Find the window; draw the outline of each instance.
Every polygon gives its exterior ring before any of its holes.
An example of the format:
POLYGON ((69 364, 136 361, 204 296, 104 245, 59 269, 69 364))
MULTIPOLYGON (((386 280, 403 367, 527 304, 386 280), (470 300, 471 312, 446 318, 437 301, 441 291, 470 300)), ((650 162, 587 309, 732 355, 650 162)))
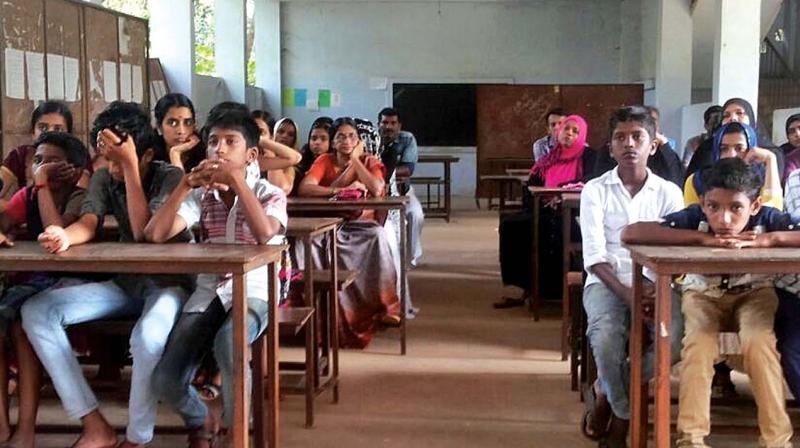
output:
POLYGON ((214 22, 214 0, 194 0, 194 24, 195 46, 195 73, 203 75, 213 76, 216 74, 214 44, 215 33, 214 22))

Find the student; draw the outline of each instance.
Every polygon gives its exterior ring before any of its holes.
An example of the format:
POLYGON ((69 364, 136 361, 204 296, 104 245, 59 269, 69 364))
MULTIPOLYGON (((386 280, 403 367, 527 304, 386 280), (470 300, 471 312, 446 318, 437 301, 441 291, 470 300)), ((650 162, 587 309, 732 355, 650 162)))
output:
MULTIPOLYGON (((10 230, 20 234, 24 239, 33 240, 49 225, 66 226, 77 220, 86 191, 76 185, 88 163, 88 152, 82 142, 73 136, 62 132, 43 132, 33 145, 34 149, 32 170, 34 179, 33 185, 24 187, 11 198, 0 220, 0 246, 13 246, 10 230)), ((33 447, 41 381, 41 366, 18 320, 19 308, 26 299, 47 288, 64 286, 81 282, 80 279, 39 273, 14 275, 0 298, 0 439, 15 447, 33 447), (8 385, 8 373, 9 364, 5 348, 10 338, 18 362, 19 402, 19 418, 12 438, 9 418, 8 385)))
MULTIPOLYGON (((741 98, 731 98, 723 104, 723 108, 721 124, 727 124, 731 122, 737 122, 749 125, 756 130, 757 141, 755 145, 768 150, 774 154, 776 159, 776 168, 779 176, 782 176, 784 169, 784 160, 783 153, 775 148, 769 137, 760 131, 756 121, 756 117, 749 102, 741 98)), ((698 170, 714 165, 715 161, 712 156, 712 139, 708 139, 699 146, 688 167, 687 174, 692 174, 698 170)))
MULTIPOLYGON (((283 118, 274 124, 274 132, 270 135, 268 130, 263 125, 267 123, 262 120, 257 121, 261 130, 261 139, 259 145, 260 150, 259 164, 263 175, 267 177, 270 182, 283 190, 285 194, 290 195, 295 187, 297 177, 297 170, 296 165, 303 159, 298 149, 298 139, 297 135, 298 129, 294 121, 288 118, 283 118), (275 147, 280 144, 280 148, 275 147)), ((255 111, 253 117, 260 116, 262 111, 255 111)))
MULTIPOLYGON (((337 235, 339 269, 356 270, 360 273, 353 285, 339 294, 339 302, 343 312, 340 324, 341 344, 345 347, 365 348, 377 329, 376 321, 392 326, 398 326, 401 320, 399 303, 396 286, 396 275, 391 248, 388 243, 385 230, 371 209, 353 216, 345 223, 337 235)), ((310 197, 334 197, 344 191, 361 195, 369 194, 376 197, 385 195, 384 167, 376 157, 365 154, 357 130, 355 121, 351 118, 343 117, 335 120, 330 130, 331 139, 335 153, 322 154, 318 157, 300 184, 299 195, 310 197)), ((326 269, 327 260, 316 253, 308 256, 314 256, 317 268, 326 269)), ((326 241, 319 241, 319 248, 325 247, 326 241)))
MULTIPOLYGON (((756 166, 765 173, 765 184, 760 196, 763 204, 782 210, 783 206, 783 198, 774 153, 765 149, 756 147, 756 131, 749 125, 734 121, 720 126, 714 135, 712 146, 711 160, 716 161, 727 158, 740 158, 756 166)), ((705 170, 700 170, 687 178, 684 188, 684 202, 686 206, 700 203, 704 185, 702 178, 705 170)))
MULTIPOLYGON (((660 115, 658 109, 650 106, 644 108, 646 108, 656 124, 656 135, 655 139, 657 148, 656 152, 648 158, 648 163, 647 167, 655 174, 674 183, 682 189, 685 179, 685 171, 682 164, 669 139, 660 133, 660 115)), ((607 172, 617 165, 617 161, 611 156, 610 143, 608 143, 597 152, 597 159, 594 165, 594 171, 589 178, 590 180, 607 172)))
MULTIPOLYGON (((585 391, 585 401, 587 408, 582 427, 584 434, 593 439, 602 439, 599 446, 624 447, 629 424, 630 407, 627 352, 632 299, 632 263, 629 252, 621 244, 620 238, 624 226, 639 221, 653 221, 682 208, 681 190, 674 184, 657 176, 647 168, 647 159, 657 151, 655 121, 644 107, 625 107, 615 111, 610 119, 611 154, 619 164, 610 171, 587 183, 581 194, 580 223, 583 245, 584 264, 588 275, 584 290, 583 303, 587 316, 587 335, 596 361, 599 380, 585 391)), ((673 361, 677 361, 682 330, 682 321, 676 295, 673 295, 672 329, 673 361)), ((646 352, 643 362, 646 378, 652 373, 652 348, 646 352)), ((644 307, 649 320, 653 317, 652 301, 644 307)), ((652 278, 646 280, 646 289, 652 291, 652 278)))
POLYGON ((301 180, 313 164, 317 157, 331 151, 330 137, 329 133, 333 122, 332 118, 325 116, 315 119, 309 130, 307 143, 301 148, 302 161, 298 166, 298 176, 301 180))
MULTIPOLYGON (((557 142, 556 147, 533 165, 528 185, 541 186, 556 188, 572 183, 584 182, 587 173, 592 172, 592 164, 596 157, 594 151, 586 146, 588 126, 584 119, 577 115, 571 115, 562 119, 556 129, 557 142)), ((531 291, 531 223, 533 211, 528 206, 522 212, 504 217, 500 224, 500 261, 503 284, 516 286, 525 290, 521 298, 504 297, 493 304, 494 308, 501 309, 524 305, 525 298, 531 291)), ((553 262, 540 264, 540 279, 556 277, 561 273, 561 214, 550 207, 543 207, 536 212, 540 213, 540 259, 547 259, 553 262)), ((540 294, 545 297, 561 297, 561 282, 543 282, 540 288, 540 294)))
POLYGON ((559 107, 555 107, 547 111, 545 115, 546 130, 547 134, 533 143, 532 150, 534 163, 538 161, 552 150, 557 145, 557 136, 556 131, 561 120, 570 114, 565 112, 563 108, 559 107))
MULTIPOLYGON (((146 228, 147 240, 161 244, 199 223, 204 232, 203 243, 266 244, 282 244, 287 225, 286 196, 280 189, 261 178, 257 162, 260 131, 248 112, 229 110, 207 121, 209 158, 183 179, 146 228)), ((196 290, 187 302, 153 378, 153 385, 160 397, 181 415, 190 431, 189 437, 190 447, 211 447, 214 437, 214 422, 208 409, 190 384, 207 346, 212 345, 223 376, 223 431, 232 426, 233 414, 233 324, 230 312, 232 304, 232 280, 224 275, 203 274, 198 277, 196 290)), ((266 266, 246 274, 248 342, 252 343, 266 327, 269 295, 268 270, 266 266)))
POLYGON ((268 111, 264 110, 253 110, 251 114, 259 128, 261 132, 262 137, 266 136, 272 139, 272 131, 276 123, 275 118, 268 111))
MULTIPOLYGON (((398 110, 388 107, 381 110, 378 115, 380 135, 380 152, 381 160, 387 170, 387 178, 395 177, 408 178, 413 175, 418 159, 418 148, 416 140, 413 134, 402 129, 402 124, 398 110)), ((406 209, 406 217, 408 229, 408 259, 411 266, 416 268, 423 253, 421 233, 424 225, 424 214, 421 204, 409 182, 397 185, 399 193, 404 195, 409 199, 406 209)))
POLYGON ((705 110, 703 115, 704 121, 704 132, 687 140, 682 157, 682 161, 684 168, 688 168, 691 159, 701 144, 708 139, 713 137, 714 132, 721 122, 722 107, 718 105, 713 105, 705 110))
MULTIPOLYGON (((152 440, 158 400, 152 392, 150 378, 192 282, 188 276, 168 275, 115 275, 111 280, 44 291, 26 301, 22 308, 23 326, 39 358, 52 379, 55 388, 69 417, 82 420, 83 431, 75 446, 82 447, 98 447, 115 446, 117 438, 114 430, 99 411, 98 404, 72 351, 65 327, 92 320, 140 315, 129 340, 133 361, 129 407, 129 422, 123 447, 143 446, 152 440)), ((92 241, 107 214, 112 214, 118 222, 119 240, 123 242, 143 241, 145 227, 150 218, 180 181, 183 173, 179 168, 160 161, 153 147, 154 137, 148 115, 134 103, 114 102, 96 117, 90 135, 90 142, 109 163, 109 168, 99 170, 93 175, 77 221, 66 227, 50 225, 38 238, 43 248, 54 253, 66 251, 72 246, 92 241)), ((175 239, 186 241, 191 239, 190 232, 185 232, 175 239)))
POLYGON ((206 157, 206 150, 196 129, 196 118, 194 106, 190 99, 181 93, 171 93, 162 97, 155 106, 154 113, 160 139, 156 141, 160 151, 167 155, 169 163, 187 172, 189 172, 206 157))
MULTIPOLYGON (((679 408, 677 426, 679 447, 706 447, 704 439, 710 434, 710 405, 713 364, 719 355, 719 334, 721 323, 732 319, 738 324, 745 369, 750 376, 752 389, 757 404, 761 446, 789 448, 793 429, 786 411, 782 375, 773 326, 778 302, 771 275, 746 274, 738 275, 709 275, 687 274, 682 281, 682 311, 686 322, 681 357, 679 408)), ((760 192, 762 184, 761 174, 739 158, 720 159, 704 176, 705 190, 701 205, 695 204, 681 211, 664 216, 662 223, 640 223, 627 227, 622 240, 630 244, 696 245, 733 248, 754 247, 800 247, 800 232, 793 231, 800 223, 781 211, 761 204, 760 192)))
POLYGON ((783 153, 785 160, 785 167, 782 180, 782 185, 785 184, 788 176, 800 167, 800 113, 789 116, 786 122, 785 129, 788 142, 784 144, 778 149, 783 153))
MULTIPOLYGON (((0 171, 0 179, 3 185, 0 189, 0 200, 7 201, 18 190, 29 184, 32 180, 30 172, 35 147, 31 145, 22 145, 10 151, 3 161, 0 171)), ((48 131, 72 133, 73 129, 73 117, 68 107, 64 103, 56 101, 49 101, 39 104, 33 111, 31 119, 31 132, 33 141, 37 141, 41 134, 48 131)))
MULTIPOLYGON (((779 302, 778 308, 775 316, 775 331, 777 339, 777 348, 781 355, 781 363, 786 381, 793 396, 800 397, 800 276, 793 274, 777 276, 775 284, 779 302)), ((785 190, 785 204, 786 210, 794 220, 800 220, 800 170, 795 170, 787 179, 785 190)))

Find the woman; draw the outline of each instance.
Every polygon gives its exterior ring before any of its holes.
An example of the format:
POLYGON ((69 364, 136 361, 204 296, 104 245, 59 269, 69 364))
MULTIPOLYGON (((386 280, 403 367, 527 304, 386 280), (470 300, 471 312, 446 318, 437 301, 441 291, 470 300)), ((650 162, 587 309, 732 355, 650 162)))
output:
MULTIPOLYGON (((571 115, 563 119, 556 131, 556 147, 533 165, 528 185, 552 188, 559 188, 569 184, 581 183, 593 171, 592 166, 596 157, 593 150, 585 145, 588 132, 588 125, 582 117, 577 115, 571 115)), ((508 216, 502 219, 500 227, 500 257, 502 278, 504 285, 513 285, 523 289, 526 293, 520 298, 505 298, 494 304, 495 308, 504 308, 523 305, 526 297, 531 288, 531 259, 530 255, 532 210, 527 209, 517 214, 508 216)), ((541 263, 540 278, 560 278, 562 251, 560 213, 550 206, 540 208, 540 259, 549 259, 551 263, 541 263)), ((542 297, 561 298, 561 282, 544 282, 539 289, 542 297)), ((580 235, 577 229, 572 234, 580 235)))
POLYGON ((301 150, 302 161, 297 166, 298 181, 297 182, 298 186, 303 177, 311 167, 318 156, 327 153, 331 150, 330 129, 333 123, 333 119, 329 117, 325 116, 316 119, 311 126, 308 135, 308 140, 301 150))
MULTIPOLYGON (((32 180, 31 169, 35 147, 27 144, 18 147, 10 151, 4 160, 0 169, 0 179, 2 183, 0 190, 0 212, 4 208, 5 204, 13 195, 16 191, 30 184, 32 180)), ((56 101, 48 101, 38 105, 34 110, 31 119, 31 127, 32 141, 38 140, 42 133, 50 131, 72 133, 73 129, 73 117, 66 104, 56 101)), ((88 181, 80 184, 84 188, 88 185, 88 181)))
MULTIPOLYGON (((376 218, 374 211, 366 210, 349 218, 337 234, 338 252, 338 264, 341 269, 358 271, 358 276, 353 286, 339 294, 339 300, 343 315, 340 325, 342 346, 363 348, 367 346, 377 328, 377 322, 392 326, 400 325, 400 306, 396 289, 396 274, 391 251, 383 226, 376 218)), ((375 156, 365 154, 354 120, 350 118, 339 118, 332 123, 330 135, 334 151, 319 155, 300 184, 299 195, 309 197, 334 197, 338 194, 362 194, 376 197, 385 195, 384 166, 375 156)), ((320 240, 315 242, 314 263, 322 269, 327 268, 326 241, 320 240)), ((298 258, 307 254, 298 254, 298 258)))
POLYGON ((190 99, 181 93, 170 93, 160 98, 154 109, 157 131, 160 137, 156 144, 159 151, 171 164, 189 172, 206 157, 206 148, 197 132, 195 109, 190 99))
MULTIPOLYGON (((715 132, 712 142, 711 158, 712 164, 721 159, 736 157, 743 159, 756 166, 764 173, 764 185, 760 194, 763 205, 771 206, 780 210, 783 210, 783 196, 774 153, 765 149, 756 147, 756 131, 748 125, 740 122, 733 121, 723 125, 715 132)), ((686 206, 699 203, 704 190, 702 175, 705 169, 701 169, 688 177, 684 187, 684 201, 686 206)))
POLYGON ((786 136, 788 141, 779 148, 785 159, 785 167, 782 179, 782 185, 784 185, 790 174, 800 167, 800 114, 794 114, 787 118, 785 126, 786 136))

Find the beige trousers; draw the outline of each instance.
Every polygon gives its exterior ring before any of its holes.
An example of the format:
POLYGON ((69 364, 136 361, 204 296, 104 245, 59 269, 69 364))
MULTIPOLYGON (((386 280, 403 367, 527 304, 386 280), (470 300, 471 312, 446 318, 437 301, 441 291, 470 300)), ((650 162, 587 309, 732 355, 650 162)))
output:
POLYGON ((719 357, 719 333, 721 328, 738 328, 745 370, 750 377, 752 389, 758 409, 758 422, 761 435, 759 445, 771 448, 790 447, 790 441, 793 431, 785 406, 783 379, 773 326, 778 299, 773 288, 762 288, 737 294, 728 293, 719 298, 710 297, 695 291, 684 291, 682 303, 685 325, 680 373, 680 394, 678 422, 678 446, 695 447, 705 447, 704 438, 710 434, 710 403, 714 361, 719 357))

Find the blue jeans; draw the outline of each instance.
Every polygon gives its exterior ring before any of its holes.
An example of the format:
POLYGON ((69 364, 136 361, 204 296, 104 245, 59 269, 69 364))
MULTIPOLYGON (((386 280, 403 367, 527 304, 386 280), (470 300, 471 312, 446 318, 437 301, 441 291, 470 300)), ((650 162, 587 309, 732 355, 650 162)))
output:
MULTIPOLYGON (((627 304, 602 283, 596 283, 586 287, 584 291, 583 302, 587 315, 587 335, 594 355, 601 386, 608 399, 615 416, 622 419, 630 419, 630 366, 628 354, 628 346, 631 319, 630 310, 627 304)), ((681 345, 683 334, 683 321, 678 292, 672 291, 672 311, 671 352, 673 364, 680 359, 681 345)), ((644 351, 642 362, 644 380, 648 380, 653 375, 653 345, 644 351)), ((653 329, 648 328, 652 335, 653 329)))
MULTIPOLYGON (((192 313, 182 313, 174 328, 162 358, 156 368, 152 379, 155 392, 162 400, 182 416, 188 429, 202 426, 208 414, 208 408, 191 384, 196 372, 213 341, 214 354, 222 374, 223 420, 224 427, 231 427, 233 416, 233 324, 230 313, 226 311, 219 300, 215 299, 204 312, 192 313)), ((267 326, 268 302, 255 298, 248 298, 247 327, 248 342, 252 343, 267 326)))
POLYGON ((141 315, 132 332, 130 339, 130 348, 133 358, 133 364, 129 405, 129 422, 125 438, 140 445, 152 441, 158 401, 151 388, 151 374, 162 354, 170 332, 179 314, 187 293, 182 287, 164 288, 151 279, 142 276, 133 294, 128 293, 112 280, 46 290, 27 300, 21 308, 24 329, 39 358, 52 379, 55 388, 69 417, 75 419, 80 419, 98 408, 98 403, 84 376, 67 337, 65 327, 94 320, 141 315))
POLYGON ((782 289, 776 289, 779 300, 778 309, 775 316, 775 332, 777 339, 777 348, 781 355, 780 359, 784 376, 793 396, 800 399, 800 297, 782 289))

